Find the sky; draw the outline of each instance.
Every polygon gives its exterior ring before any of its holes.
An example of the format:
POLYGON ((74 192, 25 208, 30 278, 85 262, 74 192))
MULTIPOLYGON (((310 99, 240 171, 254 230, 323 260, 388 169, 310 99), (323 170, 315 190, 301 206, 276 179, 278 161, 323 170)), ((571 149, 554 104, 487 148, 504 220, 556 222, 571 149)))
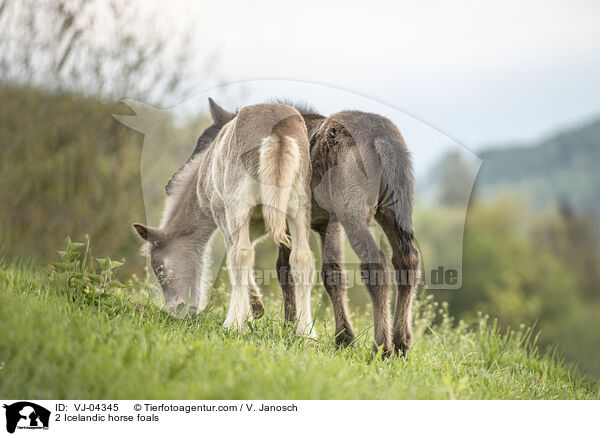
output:
MULTIPOLYGON (((270 80, 313 84, 316 91, 292 97, 318 103, 316 107, 326 113, 340 108, 333 92, 329 102, 319 97, 317 88, 327 87, 357 95, 357 103, 364 97, 397 110, 419 121, 472 151, 508 143, 530 143, 561 129, 577 125, 600 116, 600 2, 590 0, 560 1, 442 1, 343 2, 307 1, 286 3, 279 1, 226 1, 200 2, 189 0, 175 0, 160 14, 176 29, 192 20, 196 55, 200 61, 217 52, 220 81, 234 86, 241 94, 225 93, 224 102, 233 106, 254 101, 253 82, 270 80), (246 82, 246 90, 239 91, 239 82, 246 82)), ((199 79, 194 88, 199 96, 216 84, 199 79)), ((153 1, 149 7, 164 8, 157 0, 153 1)))

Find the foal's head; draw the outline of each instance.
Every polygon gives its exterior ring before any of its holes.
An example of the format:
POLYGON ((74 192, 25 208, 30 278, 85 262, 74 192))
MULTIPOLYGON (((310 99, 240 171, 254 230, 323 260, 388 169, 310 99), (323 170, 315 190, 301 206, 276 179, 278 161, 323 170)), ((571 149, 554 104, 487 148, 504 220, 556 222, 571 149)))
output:
POLYGON ((150 257, 152 269, 163 291, 167 311, 174 315, 184 314, 186 309, 190 315, 194 315, 198 312, 199 294, 197 287, 199 283, 200 255, 197 248, 199 242, 193 232, 182 232, 175 234, 169 234, 163 230, 136 223, 132 225, 137 233, 145 242, 143 249, 150 257))
POLYGON ((194 195, 195 180, 192 176, 189 166, 196 156, 204 151, 215 139, 224 125, 236 116, 219 106, 209 98, 210 112, 212 123, 199 137, 195 149, 187 162, 178 169, 166 186, 168 215, 169 231, 151 227, 140 224, 133 224, 134 229, 145 242, 143 251, 151 260, 151 266, 164 294, 167 310, 173 314, 183 313, 183 309, 188 308, 188 313, 193 315, 197 313, 201 298, 199 290, 202 268, 201 249, 206 243, 213 229, 198 225, 199 213, 194 195), (182 195, 172 195, 179 191, 182 195))

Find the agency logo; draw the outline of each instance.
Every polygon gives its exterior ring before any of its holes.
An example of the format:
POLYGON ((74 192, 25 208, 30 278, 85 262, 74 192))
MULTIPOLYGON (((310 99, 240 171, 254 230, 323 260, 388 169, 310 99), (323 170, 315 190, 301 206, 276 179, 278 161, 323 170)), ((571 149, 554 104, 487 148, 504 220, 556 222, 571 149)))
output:
POLYGON ((32 402, 21 401, 8 405, 2 405, 6 410, 6 430, 10 433, 14 433, 16 429, 48 429, 50 416, 51 412, 45 408, 32 402))

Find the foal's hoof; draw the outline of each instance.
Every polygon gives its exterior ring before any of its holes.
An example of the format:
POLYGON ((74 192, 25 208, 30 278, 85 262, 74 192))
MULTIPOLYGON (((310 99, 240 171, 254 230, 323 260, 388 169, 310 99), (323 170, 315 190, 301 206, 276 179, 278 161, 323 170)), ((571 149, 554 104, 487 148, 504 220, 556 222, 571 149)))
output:
POLYGON ((255 296, 251 296, 250 299, 252 315, 254 319, 260 319, 264 314, 264 305, 260 298, 260 297, 255 296))
POLYGON ((393 340, 394 349, 394 353, 399 356, 406 358, 411 344, 412 334, 408 334, 410 335, 405 335, 401 337, 395 337, 393 340))
POLYGON ((354 345, 355 336, 353 332, 348 332, 348 331, 344 329, 335 336, 335 342, 336 348, 351 347, 355 346, 354 345))
POLYGON ((388 345, 379 345, 375 343, 373 345, 373 352, 375 355, 380 354, 382 360, 384 360, 393 356, 392 348, 388 345))
POLYGON ((408 353, 409 346, 408 345, 404 343, 399 343, 401 344, 395 344, 394 349, 395 354, 400 357, 406 358, 408 353))

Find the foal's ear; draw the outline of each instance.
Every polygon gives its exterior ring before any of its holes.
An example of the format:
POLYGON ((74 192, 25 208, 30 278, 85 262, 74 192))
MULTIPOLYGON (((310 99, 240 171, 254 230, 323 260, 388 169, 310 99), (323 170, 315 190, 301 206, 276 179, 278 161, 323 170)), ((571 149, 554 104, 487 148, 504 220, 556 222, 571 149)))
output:
POLYGON ((213 124, 222 126, 233 119, 235 115, 227 111, 215 103, 213 99, 209 97, 209 101, 210 113, 213 124))
POLYGON ((140 237, 142 239, 150 243, 155 246, 158 246, 163 238, 163 232, 159 229, 147 226, 143 224, 138 223, 134 223, 133 227, 137 233, 140 237))

